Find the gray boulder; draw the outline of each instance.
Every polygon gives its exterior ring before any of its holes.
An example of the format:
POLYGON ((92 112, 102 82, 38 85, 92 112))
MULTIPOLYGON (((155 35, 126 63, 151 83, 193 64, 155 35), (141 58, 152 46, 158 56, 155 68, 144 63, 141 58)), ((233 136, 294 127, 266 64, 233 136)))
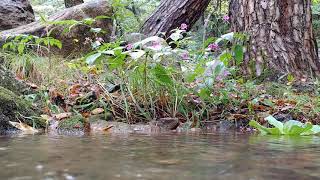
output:
POLYGON ((35 19, 34 13, 32 7, 28 0, 1 0, 0 3, 0 31, 3 30, 11 29, 22 25, 28 24, 36 20, 35 19))

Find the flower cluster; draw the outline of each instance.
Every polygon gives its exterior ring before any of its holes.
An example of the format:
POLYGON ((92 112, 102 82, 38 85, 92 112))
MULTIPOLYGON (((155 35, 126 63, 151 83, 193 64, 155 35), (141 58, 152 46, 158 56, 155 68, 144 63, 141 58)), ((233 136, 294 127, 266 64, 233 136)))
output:
POLYGON ((230 18, 228 15, 224 15, 226 16, 223 16, 223 20, 226 22, 229 22, 230 18))
POLYGON ((184 23, 182 25, 181 23, 180 29, 183 30, 187 30, 188 29, 188 25, 184 23))
POLYGON ((215 51, 219 50, 219 45, 215 43, 213 43, 209 45, 208 48, 210 51, 215 51))

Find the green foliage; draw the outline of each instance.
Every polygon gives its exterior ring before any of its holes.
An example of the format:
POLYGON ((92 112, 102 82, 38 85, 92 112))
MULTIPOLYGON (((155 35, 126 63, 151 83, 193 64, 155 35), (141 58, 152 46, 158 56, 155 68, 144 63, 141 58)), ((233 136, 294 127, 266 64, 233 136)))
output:
POLYGON ((54 38, 50 37, 45 37, 41 38, 36 36, 30 35, 25 35, 21 34, 23 35, 18 35, 13 37, 9 37, 8 36, 7 41, 2 47, 4 50, 9 50, 14 52, 18 52, 20 55, 25 53, 26 51, 31 49, 34 48, 39 49, 37 50, 44 48, 49 51, 50 51, 50 47, 56 47, 60 49, 62 48, 62 43, 58 40, 54 38))
POLYGON ((308 135, 312 135, 319 134, 320 132, 320 126, 318 125, 313 125, 310 123, 306 123, 304 124, 299 121, 291 120, 288 121, 284 123, 281 122, 276 120, 273 116, 268 116, 266 119, 270 125, 275 126, 272 128, 268 128, 261 125, 257 122, 253 120, 251 121, 250 121, 249 125, 259 130, 261 134, 282 135, 303 135, 301 136, 308 135))

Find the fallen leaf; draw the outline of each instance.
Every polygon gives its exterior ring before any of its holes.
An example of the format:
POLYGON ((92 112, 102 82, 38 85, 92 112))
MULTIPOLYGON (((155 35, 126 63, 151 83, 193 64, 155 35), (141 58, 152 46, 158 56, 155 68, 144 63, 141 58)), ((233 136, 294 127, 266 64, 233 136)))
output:
POLYGON ((60 120, 71 117, 72 115, 72 113, 59 113, 61 114, 57 114, 53 116, 56 120, 60 120))
POLYGON ((103 129, 104 132, 108 131, 115 126, 111 125, 103 129))
POLYGON ((91 111, 91 113, 92 115, 96 115, 100 114, 104 112, 104 109, 102 108, 97 108, 91 111))
POLYGON ((28 82, 26 82, 27 85, 33 89, 38 89, 38 86, 36 84, 28 82))
POLYGON ((45 114, 39 116, 41 117, 41 118, 45 120, 47 121, 45 122, 49 122, 51 118, 51 117, 45 114))
POLYGON ((84 118, 88 118, 90 115, 90 113, 88 112, 81 112, 81 114, 84 118))
POLYGON ((40 132, 36 129, 24 123, 20 122, 15 122, 9 121, 10 124, 16 128, 24 132, 25 133, 33 133, 31 134, 35 133, 37 133, 40 132))

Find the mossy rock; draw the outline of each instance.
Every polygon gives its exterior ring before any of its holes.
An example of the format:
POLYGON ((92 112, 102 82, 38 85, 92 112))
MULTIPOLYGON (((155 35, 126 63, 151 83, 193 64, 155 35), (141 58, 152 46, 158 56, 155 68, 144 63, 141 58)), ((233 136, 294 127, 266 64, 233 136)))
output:
POLYGON ((85 128, 85 118, 80 115, 75 115, 77 116, 73 116, 69 118, 65 119, 60 122, 59 121, 58 130, 84 130, 85 128))
POLYGON ((16 94, 20 95, 21 94, 27 94, 32 92, 32 91, 26 84, 21 81, 17 80, 11 72, 3 67, 2 65, 1 67, 1 61, 0 64, 0 86, 4 87, 9 90, 15 93, 16 94))
POLYGON ((9 124, 9 121, 13 121, 16 122, 20 120, 20 121, 32 126, 33 125, 34 125, 39 128, 44 126, 44 123, 42 123, 38 120, 36 119, 32 120, 31 118, 24 118, 27 117, 33 117, 37 115, 37 113, 32 109, 32 105, 28 102, 10 90, 0 86, 0 131, 3 131, 15 129, 9 124))
POLYGON ((113 119, 113 115, 110 113, 108 112, 106 113, 94 115, 91 115, 88 119, 89 123, 94 123, 94 122, 102 120, 107 121, 112 121, 113 119))

